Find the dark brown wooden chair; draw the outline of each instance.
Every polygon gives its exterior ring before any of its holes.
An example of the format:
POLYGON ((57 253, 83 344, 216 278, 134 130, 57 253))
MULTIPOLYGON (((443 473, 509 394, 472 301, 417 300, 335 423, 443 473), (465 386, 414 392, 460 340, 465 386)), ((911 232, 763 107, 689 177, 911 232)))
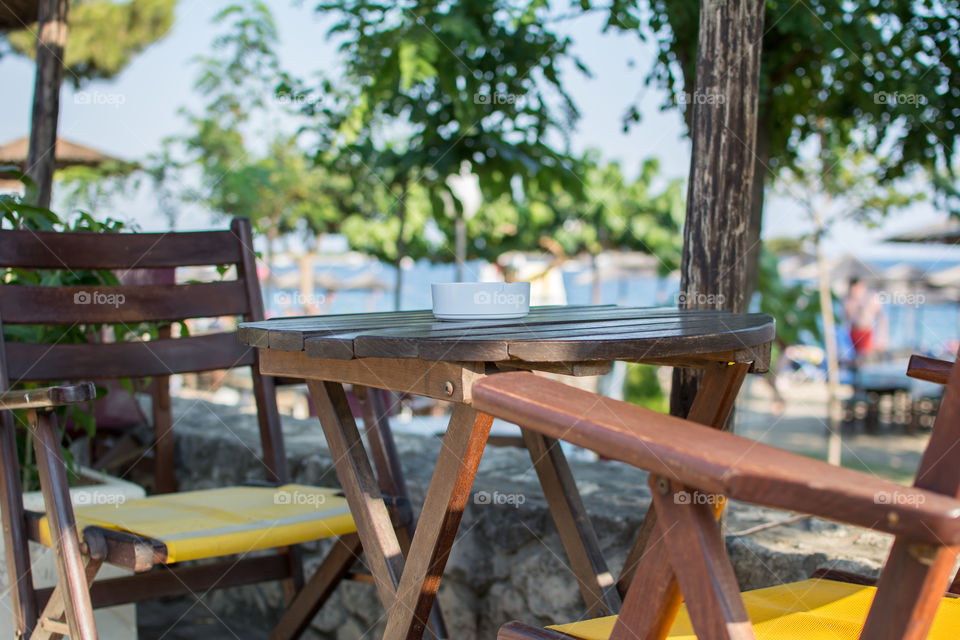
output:
MULTIPOLYGON (((86 506, 73 513, 68 500, 62 505, 66 479, 57 433, 49 420, 40 420, 37 433, 46 448, 44 493, 58 499, 55 510, 44 514, 23 512, 12 413, 1 410, 3 466, 0 475, 7 567, 12 585, 16 633, 24 637, 69 631, 74 640, 95 638, 89 609, 237 585, 282 580, 287 609, 273 637, 297 637, 349 570, 362 550, 346 502, 337 489, 322 489, 290 484, 273 379, 260 374, 257 349, 240 345, 235 331, 175 338, 166 330, 156 340, 111 343, 45 344, 0 341, 0 392, 23 382, 64 381, 150 376, 153 386, 158 474, 169 487, 173 484, 173 439, 168 379, 171 374, 250 367, 262 446, 260 457, 267 484, 151 496, 119 505, 86 506), (39 613, 46 606, 56 607, 59 590, 33 589, 27 544, 30 539, 57 549, 66 615, 39 613), (334 536, 339 539, 311 579, 304 584, 298 543, 334 536), (134 570, 135 576, 93 581, 100 561, 134 570), (77 575, 91 580, 89 596, 80 597, 77 575)), ((236 279, 202 283, 109 287, 57 287, 0 285, 0 316, 5 324, 73 325, 171 323, 191 318, 238 316, 247 321, 264 319, 249 222, 239 218, 225 231, 147 234, 52 233, 0 230, 0 266, 27 269, 162 269, 198 265, 233 265, 236 279)), ((409 506, 401 498, 387 501, 396 523, 410 527, 409 506)), ((381 425, 374 419, 367 431, 377 434, 381 425)))
POLYGON ((472 402, 477 409, 554 438, 562 439, 649 471, 656 523, 630 584, 619 615, 542 629, 515 622, 500 628, 501 640, 596 639, 735 638, 818 639, 860 638, 909 639, 960 637, 960 600, 945 597, 960 549, 960 371, 953 367, 933 432, 913 487, 902 486, 862 472, 840 468, 677 418, 608 399, 527 373, 504 373, 475 383, 472 402), (828 518, 894 535, 893 545, 876 587, 818 578, 740 594, 716 517, 726 498, 828 518))

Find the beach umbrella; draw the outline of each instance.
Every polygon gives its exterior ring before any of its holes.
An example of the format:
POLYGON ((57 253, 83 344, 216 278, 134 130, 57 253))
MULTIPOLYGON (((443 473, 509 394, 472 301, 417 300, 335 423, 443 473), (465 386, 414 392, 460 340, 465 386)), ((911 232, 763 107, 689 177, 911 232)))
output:
POLYGON ((928 280, 933 286, 940 287, 955 287, 960 286, 960 264, 952 267, 938 271, 929 275, 928 280))
POLYGON ((897 235, 887 239, 886 242, 933 244, 946 244, 953 245, 960 244, 960 221, 952 219, 933 225, 897 235))

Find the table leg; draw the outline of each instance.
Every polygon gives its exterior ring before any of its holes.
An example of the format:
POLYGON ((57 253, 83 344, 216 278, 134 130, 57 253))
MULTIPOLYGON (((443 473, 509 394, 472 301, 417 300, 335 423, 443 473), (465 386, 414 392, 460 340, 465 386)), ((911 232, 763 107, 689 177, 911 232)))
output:
MULTIPOLYGON (((403 506, 403 525, 396 529, 403 556, 408 557, 411 541, 416 531, 416 518, 413 511, 399 458, 389 422, 389 409, 385 397, 389 392, 380 389, 370 388, 354 385, 354 391, 360 403, 360 410, 364 425, 371 456, 384 494, 398 498, 403 506)), ((434 602, 429 615, 429 625, 433 638, 446 639, 448 635, 443 617, 438 603, 434 602)))
MULTIPOLYGON (((706 367, 704 375, 687 418, 692 421, 719 429, 725 428, 733 408, 734 402, 749 368, 749 363, 717 363, 706 367)), ((644 555, 649 540, 656 527, 656 510, 651 503, 637 537, 627 557, 617 585, 620 595, 625 598, 641 559, 644 555)), ((667 562, 664 554, 662 560, 667 562)))
POLYGON ((619 613, 621 600, 615 587, 613 579, 600 550, 598 541, 565 457, 557 440, 526 429, 521 428, 524 441, 532 460, 566 553, 591 617, 600 617, 619 613))
POLYGON ((342 385, 338 383, 308 380, 307 384, 312 398, 316 405, 320 421, 339 479, 353 515, 365 555, 385 610, 390 611, 393 606, 404 563, 402 552, 378 482, 374 474, 342 385))
POLYGON ((414 640, 421 637, 438 588, 439 582, 459 525, 491 426, 492 418, 466 405, 458 404, 454 407, 428 490, 419 522, 393 606, 388 609, 388 620, 384 638, 388 640, 414 640))

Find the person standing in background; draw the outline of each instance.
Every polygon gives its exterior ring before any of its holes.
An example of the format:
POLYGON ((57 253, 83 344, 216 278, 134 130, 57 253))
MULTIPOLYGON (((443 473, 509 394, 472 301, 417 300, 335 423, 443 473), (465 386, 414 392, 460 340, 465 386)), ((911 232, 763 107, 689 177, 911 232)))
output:
POLYGON ((883 307, 878 297, 867 288, 866 283, 855 277, 849 281, 847 294, 844 300, 844 312, 855 354, 858 360, 877 352, 884 351, 886 323, 883 307))

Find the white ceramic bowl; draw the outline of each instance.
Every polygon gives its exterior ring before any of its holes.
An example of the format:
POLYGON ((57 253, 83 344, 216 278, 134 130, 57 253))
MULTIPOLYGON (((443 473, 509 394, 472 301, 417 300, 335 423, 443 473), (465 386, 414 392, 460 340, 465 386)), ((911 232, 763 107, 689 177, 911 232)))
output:
POLYGON ((529 314, 530 283, 513 283, 491 282, 489 283, 444 283, 432 285, 433 314, 437 319, 453 321, 520 318, 529 314))

